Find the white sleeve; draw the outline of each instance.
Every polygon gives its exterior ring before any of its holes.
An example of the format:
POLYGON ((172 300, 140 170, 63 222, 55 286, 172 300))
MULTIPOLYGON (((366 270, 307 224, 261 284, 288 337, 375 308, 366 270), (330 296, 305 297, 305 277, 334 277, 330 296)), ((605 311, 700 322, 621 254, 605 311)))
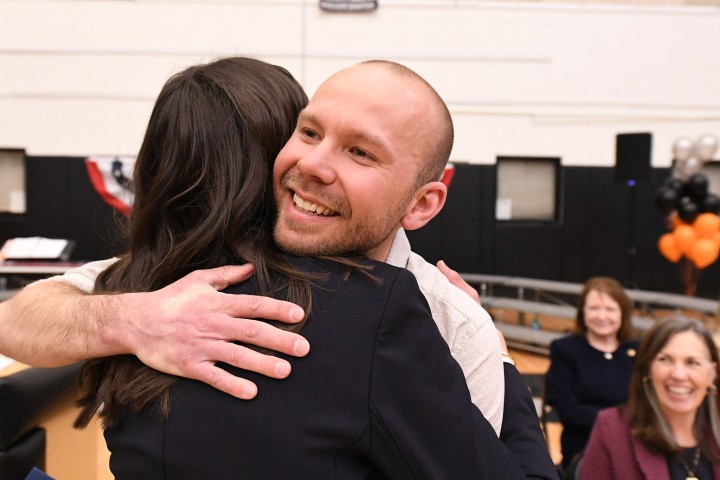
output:
POLYGON ((504 405, 505 377, 499 339, 493 322, 489 314, 466 293, 453 285, 449 281, 439 270, 416 254, 410 253, 406 268, 415 275, 421 290, 429 304, 434 319, 453 356, 462 369, 473 401, 493 427, 498 436, 501 430, 504 405))
POLYGON ((88 293, 93 292, 95 281, 99 274, 119 259, 117 258, 110 258, 112 259, 101 260, 87 263, 79 267, 69 270, 62 275, 58 275, 37 281, 36 283, 40 283, 50 281, 58 281, 67 283, 72 285, 79 289, 88 293))

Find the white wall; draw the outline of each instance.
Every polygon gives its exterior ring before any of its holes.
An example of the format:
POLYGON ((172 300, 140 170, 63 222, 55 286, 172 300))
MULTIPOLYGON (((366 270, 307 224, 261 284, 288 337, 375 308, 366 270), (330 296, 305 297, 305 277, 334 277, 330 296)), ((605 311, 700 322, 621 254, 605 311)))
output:
POLYGON ((387 58, 405 63, 427 78, 448 102, 457 126, 453 159, 492 164, 497 155, 560 156, 564 165, 614 165, 615 134, 623 132, 653 132, 653 166, 669 166, 671 143, 679 136, 697 137, 707 132, 720 136, 720 52, 717 46, 720 29, 720 8, 711 6, 670 6, 562 3, 379 0, 379 10, 366 14, 335 14, 319 11, 317 0, 202 1, 178 0, 93 1, 49 0, 0 0, 0 147, 24 148, 33 155, 135 154, 155 97, 167 77, 185 66, 222 55, 241 54, 254 56, 288 67, 311 94, 320 82, 337 69, 367 58, 387 58))

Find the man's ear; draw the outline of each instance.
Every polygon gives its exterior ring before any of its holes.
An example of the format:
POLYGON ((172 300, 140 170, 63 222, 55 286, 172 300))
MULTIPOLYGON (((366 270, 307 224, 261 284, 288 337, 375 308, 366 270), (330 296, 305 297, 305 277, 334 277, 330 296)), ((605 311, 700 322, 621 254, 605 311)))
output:
POLYGON ((438 214, 443 207, 446 200, 447 192, 447 188, 445 184, 439 181, 426 183, 415 192, 414 198, 405 214, 400 221, 401 226, 406 230, 415 230, 422 227, 438 214))

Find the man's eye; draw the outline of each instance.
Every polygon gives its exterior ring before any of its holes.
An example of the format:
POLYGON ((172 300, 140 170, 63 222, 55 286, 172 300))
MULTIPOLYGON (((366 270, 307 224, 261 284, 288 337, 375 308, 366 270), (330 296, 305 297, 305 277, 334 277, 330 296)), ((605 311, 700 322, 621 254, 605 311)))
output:
POLYGON ((355 147, 351 149, 351 153, 352 153, 356 156, 363 158, 372 158, 370 154, 366 151, 360 148, 356 147, 355 147))
POLYGON ((302 129, 301 131, 303 135, 309 138, 316 138, 318 137, 317 133, 310 129, 304 128, 306 129, 302 129))

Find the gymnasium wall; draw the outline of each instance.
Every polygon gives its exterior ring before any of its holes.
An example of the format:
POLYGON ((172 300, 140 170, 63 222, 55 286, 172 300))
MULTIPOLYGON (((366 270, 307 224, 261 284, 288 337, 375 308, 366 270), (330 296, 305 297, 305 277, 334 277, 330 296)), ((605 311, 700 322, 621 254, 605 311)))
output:
POLYGON ((403 62, 425 76, 448 102, 458 130, 453 160, 492 165, 497 156, 560 156, 564 165, 610 166, 614 161, 614 136, 620 132, 653 132, 653 166, 669 167, 672 141, 683 134, 696 138, 707 131, 720 136, 720 89, 716 89, 720 57, 713 52, 720 26, 720 8, 711 5, 625 4, 619 3, 446 0, 379 0, 379 8, 372 13, 349 14, 321 12, 317 0, 124 0, 77 1, 73 0, 2 0, 0 6, 0 147, 19 147, 34 155, 134 154, 137 150, 151 106, 163 82, 173 73, 189 65, 223 55, 251 55, 286 66, 312 94, 321 81, 340 68, 368 58, 386 58, 403 62))
MULTIPOLYGON (((0 239, 23 235, 82 236, 75 259, 101 258, 118 250, 107 230, 112 214, 81 176, 81 159, 89 155, 134 155, 138 149, 153 101, 167 77, 188 65, 226 55, 250 55, 287 67, 311 94, 333 71, 368 58, 385 58, 405 63, 432 82, 448 104, 457 127, 452 159, 460 164, 445 213, 411 238, 419 251, 431 259, 442 258, 461 271, 579 281, 594 273, 634 280, 641 288, 680 291, 677 267, 660 258, 655 245, 663 224, 651 201, 656 187, 670 175, 671 145, 678 136, 720 135, 720 57, 715 51, 720 22, 718 5, 686 5, 669 2, 633 4, 612 3, 450 0, 379 0, 379 9, 367 14, 322 13, 316 0, 43 0, 0 0, 0 148, 22 148, 27 152, 27 215, 0 214, 0 239), (556 157, 562 159, 562 220, 548 224, 495 222, 495 158, 502 156, 556 157), (613 182, 615 135, 625 132, 652 132, 652 182, 636 187, 633 227, 630 231, 630 195, 628 187, 613 182), (627 232, 634 232, 637 254, 628 260, 627 232)), ((716 265, 703 271, 700 288, 717 297, 716 265)))

